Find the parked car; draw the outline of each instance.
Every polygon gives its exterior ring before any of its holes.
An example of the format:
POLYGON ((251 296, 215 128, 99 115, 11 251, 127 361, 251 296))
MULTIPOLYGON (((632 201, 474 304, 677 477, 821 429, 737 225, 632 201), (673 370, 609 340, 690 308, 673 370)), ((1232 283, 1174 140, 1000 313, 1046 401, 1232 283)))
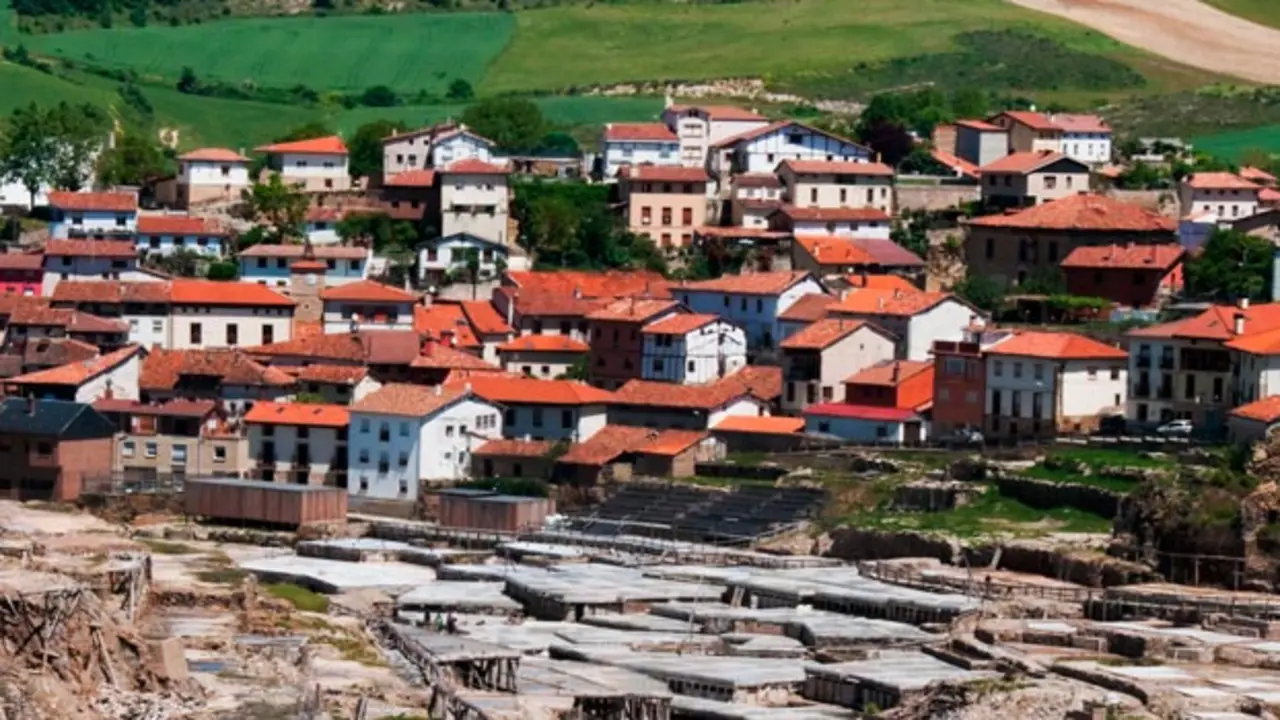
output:
POLYGON ((985 440, 983 435, 978 429, 963 427, 957 429, 946 435, 936 438, 936 441, 940 444, 947 447, 964 447, 968 446, 975 447, 982 446, 985 440))
POLYGON ((1177 419, 1169 422, 1160 426, 1156 430, 1157 434, 1169 436, 1185 436, 1190 435, 1193 431, 1193 425, 1191 421, 1186 419, 1177 419))

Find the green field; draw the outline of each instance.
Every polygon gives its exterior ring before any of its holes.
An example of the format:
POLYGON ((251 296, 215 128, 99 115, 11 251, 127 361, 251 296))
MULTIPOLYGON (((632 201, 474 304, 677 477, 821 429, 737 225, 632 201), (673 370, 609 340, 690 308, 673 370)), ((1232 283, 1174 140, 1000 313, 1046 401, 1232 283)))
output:
POLYGON ((1250 129, 1192 138, 1193 145, 1199 150, 1236 161, 1242 160, 1245 155, 1253 151, 1260 151, 1280 156, 1280 125, 1268 125, 1250 129))
POLYGON ((1257 23, 1276 27, 1280 27, 1280 3, 1275 0, 1206 0, 1207 3, 1225 11, 1245 18, 1257 23))

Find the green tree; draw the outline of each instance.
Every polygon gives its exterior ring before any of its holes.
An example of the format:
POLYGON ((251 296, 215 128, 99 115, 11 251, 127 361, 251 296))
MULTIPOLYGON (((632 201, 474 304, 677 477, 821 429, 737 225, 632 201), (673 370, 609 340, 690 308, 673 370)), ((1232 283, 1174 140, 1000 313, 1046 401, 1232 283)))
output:
POLYGON ((252 217, 265 225, 263 242, 279 244, 303 237, 303 227, 309 200, 297 187, 284 183, 279 175, 272 173, 266 182, 255 183, 251 188, 242 191, 242 198, 248 206, 252 217))
POLYGON ((492 140, 501 148, 508 150, 527 150, 536 148, 547 131, 547 123, 539 107, 528 99, 509 97, 500 97, 482 100, 468 107, 461 118, 473 131, 492 140))
POLYGON ((29 192, 33 206, 37 194, 42 186, 52 180, 52 169, 50 161, 53 141, 43 130, 43 114, 35 104, 15 109, 10 117, 7 130, 0 138, 0 179, 11 179, 22 183, 29 192))
POLYGON ((969 275, 957 284, 953 289, 955 293, 980 309, 989 312, 994 313, 1000 310, 1004 302, 1005 291, 999 282, 987 276, 977 275, 969 275))
POLYGON ((334 134, 333 130, 320 121, 312 121, 295 128, 283 135, 275 138, 274 143, 290 142, 325 137, 330 136, 334 134))
POLYGON ((349 152, 349 172, 352 177, 380 177, 383 170, 383 157, 382 140, 391 135, 404 131, 408 128, 403 122, 381 119, 360 125, 347 143, 349 152))
POLYGON ((1030 274, 1024 282, 1020 283, 1017 289, 1020 294, 1037 295, 1060 295, 1066 293, 1065 278, 1058 267, 1043 267, 1037 269, 1030 274))
POLYGON ((446 98, 452 101, 470 101, 474 96, 474 90, 471 84, 466 79, 458 78, 451 82, 446 93, 446 98))
POLYGON ((158 143, 141 134, 130 132, 120 137, 113 148, 106 150, 99 156, 97 169, 99 181, 106 185, 139 185, 172 172, 174 167, 158 143))
POLYGON ((419 232, 412 222, 392 218, 388 214, 379 212, 357 212, 348 214, 335 225, 336 232, 344 241, 368 243, 378 253, 402 251, 412 247, 419 239, 419 232))
POLYGON ((361 95, 360 101, 362 105, 370 107, 392 107, 399 104, 400 99, 397 93, 388 86, 384 85, 375 85, 365 90, 361 95))
POLYGON ((891 238, 894 242, 910 251, 922 259, 927 259, 929 248, 929 240, 927 234, 930 225, 929 214, 923 211, 903 211, 896 226, 891 232, 891 238))
POLYGON ((200 94, 202 88, 198 78, 194 70, 190 67, 183 67, 176 88, 179 92, 187 94, 200 94))
POLYGON ((1204 299, 1233 300, 1244 298, 1258 300, 1270 297, 1272 268, 1275 251, 1269 240, 1238 231, 1221 229, 1214 231, 1199 253, 1191 256, 1183 263, 1187 294, 1204 299))
POLYGON ((581 151, 579 144, 570 134, 559 131, 554 131, 546 134, 540 142, 540 149, 547 152, 567 156, 577 156, 581 151))
POLYGON ((206 273, 207 279, 215 281, 233 281, 238 278, 239 270, 238 265, 232 261, 219 261, 210 263, 206 273))
POLYGON ((628 268, 666 272, 666 257, 648 238, 627 232, 621 218, 610 210, 608 186, 538 181, 516 185, 512 211, 521 226, 520 244, 528 250, 540 266, 587 269, 628 268))
POLYGON ((0 140, 0 178, 9 178, 22 183, 31 195, 33 204, 36 193, 44 185, 77 191, 85 184, 92 169, 95 154, 100 152, 110 126, 110 118, 98 108, 88 105, 72 106, 64 102, 45 110, 34 104, 14 110, 0 140))

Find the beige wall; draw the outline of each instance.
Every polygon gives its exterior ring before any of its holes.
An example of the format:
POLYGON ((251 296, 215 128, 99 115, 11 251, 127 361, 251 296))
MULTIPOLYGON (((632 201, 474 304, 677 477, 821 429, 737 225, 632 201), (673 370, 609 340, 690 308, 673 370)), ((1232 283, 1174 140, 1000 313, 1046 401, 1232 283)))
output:
POLYGON ((541 379, 553 379, 567 372, 580 355, 576 353, 538 352, 525 352, 510 351, 499 353, 501 365, 507 371, 527 374, 533 377, 541 379))
POLYGON ((679 247, 691 242, 694 229, 706 224, 707 210, 707 199, 702 193, 670 193, 632 192, 629 197, 628 214, 628 228, 631 232, 648 236, 659 246, 679 247), (668 211, 669 222, 663 221, 668 211), (645 222, 647 207, 649 223, 645 222))
POLYGON ((229 474, 240 475, 248 468, 248 445, 245 438, 237 436, 211 436, 202 438, 161 434, 139 433, 116 433, 113 449, 113 468, 117 471, 143 468, 154 471, 160 475, 170 474, 177 468, 189 475, 229 474), (173 449, 175 445, 185 445, 187 456, 186 464, 175 464, 173 460, 173 449), (153 442, 155 446, 155 455, 149 458, 148 446, 153 442), (224 459, 218 460, 218 448, 222 450, 224 459))
POLYGON ((845 402, 844 382, 848 377, 880 361, 894 359, 896 350, 895 344, 892 340, 877 332, 863 328, 835 343, 821 352, 819 377, 816 383, 791 380, 787 375, 792 354, 784 349, 784 390, 781 401, 782 410, 789 412, 799 412, 808 406, 807 389, 809 385, 816 384, 815 396, 817 402, 845 402))
POLYGON ((984 199, 993 198, 1005 198, 1032 197, 1039 204, 1089 191, 1089 176, 1087 172, 1070 173, 1056 172, 1035 172, 1030 174, 1012 173, 985 173, 982 180, 982 194, 984 199))
POLYGON ((1251 216, 1259 210, 1258 190, 1226 189, 1222 190, 1212 189, 1192 189, 1184 183, 1180 188, 1179 196, 1183 216, 1195 213, 1217 213, 1220 219, 1229 220, 1251 216))
POLYGON ((832 175, 797 175, 788 169, 783 169, 782 175, 788 201, 797 207, 838 208, 874 208, 889 214, 893 214, 893 187, 891 178, 875 176, 855 176, 844 182, 832 175))

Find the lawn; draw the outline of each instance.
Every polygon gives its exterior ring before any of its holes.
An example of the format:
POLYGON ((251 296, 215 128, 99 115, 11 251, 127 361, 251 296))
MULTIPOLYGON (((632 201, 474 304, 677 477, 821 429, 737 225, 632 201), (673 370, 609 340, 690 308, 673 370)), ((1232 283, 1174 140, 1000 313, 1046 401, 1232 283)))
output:
POLYGON ((1230 13, 1261 24, 1280 28, 1280 3, 1275 0, 1205 0, 1208 4, 1230 13))
POLYGON ((1055 532, 1103 533, 1110 532, 1112 523, 1110 519, 1072 508, 1058 508, 1050 510, 1038 510, 1001 494, 991 485, 986 493, 967 506, 944 512, 932 512, 908 513, 888 510, 883 507, 850 515, 840 520, 839 524, 862 529, 913 530, 944 533, 963 538, 1001 533, 1019 536, 1035 536, 1055 532))

